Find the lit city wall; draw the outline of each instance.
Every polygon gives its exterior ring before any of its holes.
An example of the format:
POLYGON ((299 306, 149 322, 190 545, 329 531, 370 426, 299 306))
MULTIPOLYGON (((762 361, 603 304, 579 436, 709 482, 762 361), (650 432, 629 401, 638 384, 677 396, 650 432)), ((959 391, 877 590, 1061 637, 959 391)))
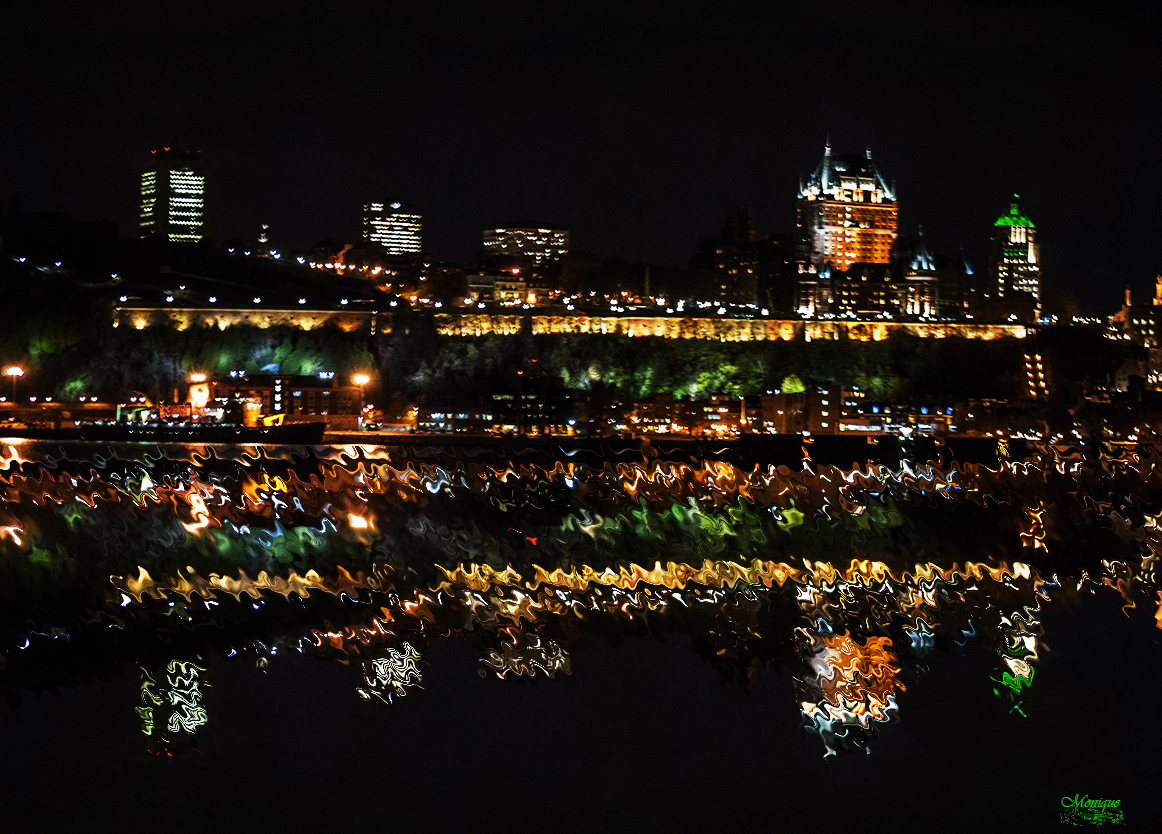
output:
POLYGON ((341 310, 251 308, 197 308, 115 307, 114 312, 113 327, 124 326, 139 329, 155 326, 171 326, 180 331, 192 328, 216 327, 223 330, 235 326, 251 326, 265 329, 278 326, 289 326, 304 330, 313 330, 331 324, 346 332, 391 332, 391 316, 369 311, 341 310))
MULTIPOLYGON (((653 337, 723 341, 833 340, 882 341, 899 332, 925 338, 963 338, 988 340, 1006 337, 1024 339, 1027 328, 1016 324, 876 322, 706 318, 663 316, 648 317, 571 315, 567 316, 468 313, 464 314, 434 314, 435 329, 442 336, 516 335, 523 332, 529 318, 532 334, 615 334, 633 337, 653 337)), ((244 325, 262 328, 289 326, 308 331, 332 324, 347 332, 391 333, 392 314, 349 310, 288 309, 115 307, 113 325, 142 329, 153 326, 171 326, 179 330, 201 327, 225 328, 244 325)))
MULTIPOLYGON (((802 337, 811 340, 849 339, 863 341, 882 341, 899 332, 926 338, 955 338, 992 339, 1005 337, 1024 338, 1027 330, 1022 325, 993 325, 962 323, 939 323, 868 322, 658 317, 534 316, 530 317, 533 334, 582 333, 620 334, 633 337, 646 336, 724 341, 788 341, 802 337)), ((458 316, 437 316, 437 329, 443 335, 471 335, 476 332, 519 332, 520 318, 515 316, 493 317, 478 315, 458 316), (480 321, 490 319, 504 319, 504 323, 480 321)))

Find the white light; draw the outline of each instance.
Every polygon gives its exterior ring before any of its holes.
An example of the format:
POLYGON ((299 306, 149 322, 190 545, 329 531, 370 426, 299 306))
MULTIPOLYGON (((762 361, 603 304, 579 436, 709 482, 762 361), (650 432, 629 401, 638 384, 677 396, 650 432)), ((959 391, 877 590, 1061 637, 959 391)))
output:
POLYGON ((348 299, 342 299, 340 303, 342 304, 340 305, 347 305, 348 303, 348 299))
POLYGON ((306 299, 304 298, 299 298, 297 303, 304 304, 306 303, 306 299))
POLYGON ((208 300, 211 303, 215 303, 217 300, 216 296, 210 296, 208 300))
POLYGON ((254 297, 253 300, 254 303, 261 303, 261 298, 259 297, 254 297))
POLYGON ((165 300, 168 302, 172 302, 174 300, 172 295, 167 295, 165 300))
POLYGON ((120 296, 120 302, 127 302, 127 296, 120 296))

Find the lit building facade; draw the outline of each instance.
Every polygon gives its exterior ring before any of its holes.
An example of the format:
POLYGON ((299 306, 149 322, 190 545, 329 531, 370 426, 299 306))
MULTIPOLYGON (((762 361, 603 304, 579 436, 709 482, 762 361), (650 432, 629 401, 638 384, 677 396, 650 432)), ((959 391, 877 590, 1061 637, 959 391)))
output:
POLYGON ((898 206, 894 187, 889 187, 873 161, 869 149, 864 156, 834 154, 828 140, 823 158, 808 181, 800 186, 797 205, 798 257, 801 273, 829 265, 840 270, 846 270, 854 263, 888 263, 898 227, 898 206))
POLYGON ((363 235, 365 239, 383 246, 389 255, 399 255, 420 253, 422 249, 422 216, 407 209, 399 202, 389 204, 372 202, 364 204, 363 235))
POLYGON ((192 243, 201 241, 204 235, 205 215, 205 177, 199 152, 193 152, 171 147, 151 150, 149 159, 141 176, 141 199, 139 219, 141 238, 155 237, 172 242, 192 243))
POLYGON ((569 231, 540 228, 498 228, 483 231, 483 244, 486 254, 513 257, 529 258, 538 266, 548 262, 558 260, 569 251, 569 231))
POLYGON ((1041 277, 1039 245, 1036 241, 1036 228, 1029 218, 1020 211, 1015 194, 1009 212, 1000 216, 994 223, 994 230, 990 252, 987 294, 993 294, 1002 302, 1015 292, 1029 293, 1039 308, 1041 293, 1041 277))

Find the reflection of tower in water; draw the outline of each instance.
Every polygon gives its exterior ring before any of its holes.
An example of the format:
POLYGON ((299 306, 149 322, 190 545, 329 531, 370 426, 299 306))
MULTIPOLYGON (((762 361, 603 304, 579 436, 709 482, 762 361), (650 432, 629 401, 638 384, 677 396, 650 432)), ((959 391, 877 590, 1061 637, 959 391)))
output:
POLYGON ((140 666, 141 682, 139 691, 141 703, 135 710, 142 721, 141 730, 156 746, 158 754, 173 755, 175 750, 193 748, 198 730, 209 721, 204 704, 200 674, 206 669, 190 661, 170 660, 166 665, 152 672, 144 666, 140 666))

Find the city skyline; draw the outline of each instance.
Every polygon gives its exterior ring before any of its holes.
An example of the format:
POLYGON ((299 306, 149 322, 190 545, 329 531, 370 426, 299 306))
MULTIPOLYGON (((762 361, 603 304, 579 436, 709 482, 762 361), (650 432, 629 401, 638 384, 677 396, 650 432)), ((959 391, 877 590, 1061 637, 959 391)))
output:
POLYGON ((1050 290, 1074 291, 1087 303, 1108 307, 1126 284, 1144 293, 1157 271, 1157 172, 1148 165, 1128 190, 1112 172, 1125 170, 1155 135, 1158 78, 1145 61, 1160 19, 1144 7, 1111 7, 1086 15, 1074 4, 1027 4, 1013 10, 972 3, 945 10, 895 3, 876 11, 844 4, 831 10, 744 5, 731 11, 685 6, 657 18, 644 6, 590 7, 547 16, 524 4, 485 13, 466 6, 453 21, 427 11, 391 12, 356 2, 329 13, 309 8, 276 16, 210 3, 178 33, 158 34, 159 46, 191 69, 180 78, 139 76, 118 51, 153 30, 131 3, 112 11, 86 10, 61 21, 35 10, 5 14, 4 59, 15 93, 1 106, 9 129, 0 140, 0 195, 21 192, 26 210, 64 210, 81 219, 115 219, 126 235, 138 211, 134 169, 141 150, 167 140, 179 99, 178 133, 203 152, 214 183, 210 235, 251 239, 262 222, 282 249, 303 249, 326 237, 358 238, 364 194, 412 195, 425 206, 425 246, 448 260, 464 261, 479 251, 479 230, 523 218, 571 231, 574 248, 650 263, 683 265, 731 205, 750 204, 758 231, 792 233, 797 179, 813 170, 826 135, 837 149, 872 149, 878 164, 898 180, 901 231, 924 230, 932 250, 952 254, 963 245, 971 263, 984 265, 992 222, 1016 191, 1037 221, 1050 290), (855 73, 814 57, 801 35, 839 23, 879 46, 877 60, 855 73), (378 54, 380 42, 400 56, 390 73, 361 54, 378 54), (36 58, 36 46, 49 31, 59 47, 48 66, 36 58), (493 96, 519 80, 526 90, 518 108, 493 96), (215 12, 233 22, 226 33, 211 23, 215 12), (1018 76, 1023 105, 1010 106, 1018 76))

